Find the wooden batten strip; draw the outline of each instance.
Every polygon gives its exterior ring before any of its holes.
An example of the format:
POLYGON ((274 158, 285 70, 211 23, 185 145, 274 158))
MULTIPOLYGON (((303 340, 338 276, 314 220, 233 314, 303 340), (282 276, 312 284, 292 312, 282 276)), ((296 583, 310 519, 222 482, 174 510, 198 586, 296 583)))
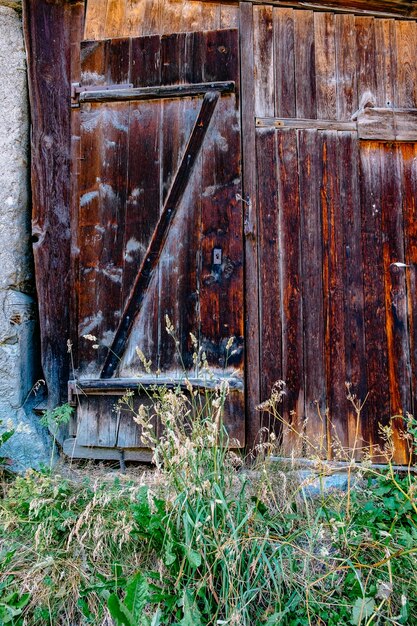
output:
POLYGON ((366 108, 355 115, 356 121, 345 121, 289 118, 257 118, 255 123, 257 128, 312 130, 357 131, 359 139, 377 141, 406 142, 417 142, 417 109, 366 108))
MULTIPOLYGON (((417 16, 417 1, 407 2, 400 0, 393 0, 392 2, 381 0, 373 2, 370 0, 354 0, 349 3, 335 0, 332 2, 313 2, 306 0, 242 0, 241 4, 249 3, 252 5, 271 5, 280 8, 309 9, 316 11, 330 11, 334 13, 364 15, 368 15, 380 17, 397 18, 403 20, 415 20, 417 16)), ((223 3, 232 4, 237 4, 240 0, 219 0, 223 3)), ((197 0, 204 3, 208 2, 212 3, 214 0, 197 0)))
POLYGON ((95 89, 83 91, 79 95, 79 103, 96 103, 145 100, 170 98, 181 97, 179 98, 203 95, 208 92, 230 93, 234 91, 236 84, 232 81, 221 82, 186 84, 138 88, 124 88, 105 89, 101 90, 95 89))
POLYGON ((261 128, 270 128, 281 129, 288 128, 302 130, 300 129, 323 130, 350 131, 356 131, 357 127, 356 122, 345 122, 333 120, 303 119, 291 118, 256 118, 256 127, 261 128))
POLYGON ((101 374, 102 379, 111 377, 114 373, 123 354, 129 334, 136 316, 139 311, 168 234, 169 229, 189 180, 195 163, 199 154, 208 128, 220 96, 218 91, 209 91, 205 95, 187 146, 167 197, 152 239, 139 271, 120 322, 115 334, 113 342, 109 349, 101 374))
POLYGON ((75 404, 75 399, 77 395, 86 396, 84 395, 109 394, 124 395, 127 390, 134 390, 139 391, 142 389, 157 386, 162 386, 171 389, 179 387, 184 390, 189 389, 190 385, 195 389, 206 390, 215 390, 222 382, 226 381, 230 391, 243 391, 244 387, 242 379, 238 377, 212 377, 214 378, 200 377, 170 376, 165 375, 157 376, 148 375, 135 378, 91 379, 70 380, 68 384, 68 397, 71 404, 75 404))

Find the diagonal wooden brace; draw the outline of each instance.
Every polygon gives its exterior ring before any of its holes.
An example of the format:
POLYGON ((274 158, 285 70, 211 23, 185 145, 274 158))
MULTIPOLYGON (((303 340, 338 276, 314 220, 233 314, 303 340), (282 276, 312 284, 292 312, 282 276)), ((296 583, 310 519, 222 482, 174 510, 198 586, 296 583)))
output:
POLYGON ((190 178, 194 166, 198 156, 220 95, 219 91, 209 91, 204 96, 201 108, 196 120, 181 161, 170 189, 150 244, 143 260, 120 321, 100 375, 102 379, 109 378, 114 374, 124 352, 127 341, 135 319, 141 307, 146 292, 148 288, 155 268, 158 262, 166 240, 170 227, 190 178))

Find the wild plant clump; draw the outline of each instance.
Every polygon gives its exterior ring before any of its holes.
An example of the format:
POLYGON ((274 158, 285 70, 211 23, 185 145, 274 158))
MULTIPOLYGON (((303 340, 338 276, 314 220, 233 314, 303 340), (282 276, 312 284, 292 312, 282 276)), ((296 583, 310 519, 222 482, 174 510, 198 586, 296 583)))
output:
MULTIPOLYGON (((4 497, 0 505, 0 623, 22 626, 83 626, 88 624, 126 626, 347 626, 416 625, 417 621, 417 481, 413 466, 399 476, 391 464, 390 429, 386 429, 387 469, 381 470, 368 461, 358 465, 351 450, 346 491, 324 489, 327 468, 318 462, 313 479, 320 486, 314 490, 296 466, 276 462, 280 450, 276 437, 266 431, 256 459, 249 464, 234 450, 224 423, 229 391, 227 380, 211 377, 204 354, 196 346, 195 367, 211 381, 210 389, 194 389, 185 374, 180 385, 169 388, 160 385, 144 390, 150 398, 138 408, 130 392, 121 401, 141 430, 142 443, 153 450, 155 470, 138 478, 118 476, 112 481, 105 475, 75 480, 35 471, 4 485, 4 497)), ((277 420, 284 384, 278 383, 271 400, 260 408, 277 420)), ((415 419, 408 415, 408 432, 416 434, 415 419)), ((147 370, 152 367, 141 352, 137 352, 147 370)), ((356 404, 359 421, 361 404, 356 404)))
MULTIPOLYGON (((413 624, 417 618, 417 605, 414 592, 417 588, 417 510, 415 497, 417 482, 412 472, 400 479, 391 468, 383 472, 366 463, 360 469, 363 478, 349 479, 347 492, 321 492, 313 497, 296 473, 286 471, 270 459, 278 443, 272 435, 260 449, 257 462, 249 468, 232 452, 222 417, 227 397, 227 386, 223 381, 213 393, 159 389, 153 392, 153 409, 140 408, 133 416, 142 429, 144 443, 153 449, 159 475, 156 488, 143 487, 133 508, 138 537, 157 558, 158 569, 140 571, 130 582, 126 595, 116 593, 108 600, 111 613, 118 626, 161 624, 205 626, 218 624, 245 625, 331 626, 351 624, 413 624), (161 425, 162 435, 157 436, 156 423, 161 425)), ((275 400, 268 408, 275 413, 282 394, 277 390, 275 400)))

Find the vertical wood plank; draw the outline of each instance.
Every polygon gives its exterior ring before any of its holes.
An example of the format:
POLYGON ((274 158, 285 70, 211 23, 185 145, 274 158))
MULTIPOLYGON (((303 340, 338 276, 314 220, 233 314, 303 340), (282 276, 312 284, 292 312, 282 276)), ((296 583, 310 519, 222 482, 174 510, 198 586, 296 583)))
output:
POLYGON ((244 212, 245 258, 245 283, 244 287, 245 325, 245 342, 246 356, 245 360, 246 382, 246 444, 249 450, 253 448, 259 435, 260 419, 259 414, 256 409, 260 401, 259 321, 259 305, 258 256, 257 243, 258 233, 256 199, 256 170, 255 115, 255 108, 253 84, 254 78, 254 51, 253 8, 250 3, 240 2, 240 47, 241 69, 241 90, 243 173, 243 199, 242 208, 244 212))
POLYGON ((368 101, 370 97, 376 103, 381 101, 380 94, 381 90, 377 80, 376 71, 375 34, 375 20, 371 17, 355 17, 356 40, 357 54, 357 68, 358 96, 359 106, 361 106, 363 97, 368 101))
POLYGON ((174 33, 170 35, 165 35, 161 37, 161 84, 166 85, 177 84, 185 81, 185 65, 184 61, 185 57, 185 49, 186 35, 174 33))
POLYGON ((255 112, 256 116, 263 117, 273 116, 275 107, 274 104, 274 67, 273 44, 273 31, 272 6, 253 6, 254 38, 254 72, 255 112))
POLYGON ((317 119, 316 94, 315 42, 314 37, 314 15, 312 11, 303 10, 294 12, 295 18, 295 67, 296 89, 296 110, 298 118, 317 119))
POLYGON ((160 205, 160 185, 159 166, 160 144, 160 107, 154 103, 130 103, 129 120, 128 172, 126 214, 124 240, 122 291, 122 309, 126 305, 129 294, 159 217, 160 205))
POLYGON ((362 424, 362 434, 365 445, 370 446, 372 454, 377 455, 375 448, 379 441, 379 423, 385 425, 389 424, 390 402, 388 382, 388 352, 386 332, 385 292, 382 236, 381 203, 381 164, 379 144, 370 142, 361 143, 360 163, 362 230, 362 249, 365 313, 365 324, 367 379, 368 396, 367 401, 367 419, 362 424))
POLYGON ((153 35, 157 34, 160 35, 164 32, 162 28, 162 16, 164 12, 165 4, 162 0, 146 0, 145 13, 143 24, 142 35, 153 35))
POLYGON ((84 33, 84 39, 91 40, 97 40, 103 38, 105 30, 105 17, 107 13, 107 5, 109 0, 87 0, 86 3, 85 28, 84 33))
POLYGON ((220 28, 220 4, 204 1, 202 2, 201 17, 201 22, 198 29, 205 30, 214 30, 220 28))
POLYGON ((202 225, 200 298, 202 346, 206 353, 209 363, 219 371, 226 366, 225 359, 225 348, 229 337, 235 337, 233 352, 228 361, 228 366, 243 372, 243 317, 242 304, 243 264, 242 232, 243 228, 241 204, 237 197, 241 193, 239 113, 234 95, 220 99, 202 150, 201 197, 201 215, 202 225), (214 257, 214 249, 221 249, 221 263, 216 264, 214 257))
POLYGON ((273 8, 274 42, 275 94, 275 115, 278 117, 295 117, 296 113, 295 84, 294 32, 294 13, 293 9, 279 8, 273 8))
POLYGON ((204 33, 201 43, 205 48, 204 62, 203 67, 203 80, 207 82, 214 80, 237 80, 239 73, 239 58, 235 51, 236 31, 232 30, 222 30, 217 33, 214 31, 204 33))
MULTIPOLYGON (((127 0, 108 0, 105 21, 105 33, 107 38, 116 38, 125 36, 127 32, 124 32, 127 0)), ((100 19, 104 20, 104 16, 100 19)))
POLYGON ((314 18, 315 54, 316 86, 317 119, 336 119, 336 58, 335 35, 335 17, 332 13, 316 12, 314 18))
MULTIPOLYGON (((274 129, 258 129, 257 134, 257 157, 258 191, 257 203, 259 218, 259 272, 261 309, 260 314, 260 358, 262 366, 261 395, 261 400, 264 401, 270 398, 274 383, 282 379, 282 340, 280 260, 279 237, 279 218, 276 133, 274 129)), ((263 425, 273 431, 281 428, 279 424, 266 422, 268 415, 263 418, 263 425)))
POLYGON ((390 108, 396 107, 396 97, 395 93, 397 80, 397 55, 396 28, 394 20, 378 19, 375 23, 376 52, 377 74, 378 80, 380 84, 381 95, 380 106, 390 108))
POLYGON ((407 452, 403 435, 404 425, 402 416, 411 411, 411 389, 409 351, 406 282, 405 269, 392 264, 405 262, 404 246, 404 236, 402 206, 402 191, 403 179, 401 146, 392 147, 381 144, 381 179, 382 191, 381 195, 383 242, 383 255, 385 282, 385 291, 386 329, 388 349, 388 365, 390 400, 390 414, 393 430, 393 442, 395 446, 397 462, 408 463, 407 452))
POLYGON ((32 125, 31 147, 32 151, 31 169, 32 185, 32 230, 34 241, 33 246, 39 301, 40 326, 42 341, 42 366, 48 389, 48 403, 53 408, 66 398, 69 373, 69 357, 66 343, 70 333, 69 304, 71 262, 70 257, 70 222, 69 207, 70 185, 71 129, 71 116, 69 100, 72 67, 70 60, 71 48, 79 45, 82 34, 74 25, 82 25, 83 3, 56 2, 52 4, 43 0, 33 0, 23 2, 24 18, 24 31, 28 62, 32 125))
POLYGON ((239 24, 239 6, 225 5, 221 4, 220 21, 220 29, 233 28, 238 28, 239 24))
MULTIPOLYGON (((362 242, 362 229, 360 209, 359 166, 359 148, 356 133, 344 132, 339 134, 339 158, 340 204, 342 211, 342 224, 344 255, 344 301, 346 382, 351 385, 351 393, 356 395, 360 402, 364 402, 367 394, 366 361, 365 353, 364 300, 362 242)), ((348 403, 346 415, 347 421, 348 444, 350 449, 362 447, 362 423, 366 422, 368 406, 366 402, 362 411, 361 420, 358 420, 353 405, 348 403)))
POLYGON ((189 34, 193 31, 203 30, 202 21, 202 8, 203 2, 194 1, 190 2, 185 2, 183 9, 182 15, 181 30, 189 33, 189 34))
POLYGON ((405 263, 410 267, 406 270, 407 284, 408 318, 412 383, 412 414, 415 415, 417 410, 417 312, 415 302, 415 295, 417 292, 417 277, 416 273, 417 263, 417 144, 405 144, 402 146, 403 166, 403 208, 405 243, 405 263))
POLYGON ((142 35, 146 8, 146 0, 128 0, 127 2, 125 18, 124 31, 121 36, 138 37, 142 35))
POLYGON ((180 31, 183 8, 184 8, 185 0, 168 0, 161 2, 160 10, 160 20, 157 26, 158 30, 151 34, 158 33, 165 35, 180 31))
POLYGON ((340 451, 340 446, 345 450, 348 446, 348 411, 345 382, 347 378, 345 352, 344 277, 345 272, 344 259, 342 208, 340 201, 339 172, 339 145, 337 131, 323 132, 322 154, 323 164, 321 195, 321 200, 323 215, 323 266, 325 333, 325 355, 328 407, 329 412, 327 430, 328 456, 336 456, 340 451))
POLYGON ((304 413, 304 364, 301 256, 301 228, 297 142, 297 130, 284 130, 277 133, 279 202, 280 223, 279 228, 279 248, 280 252, 282 325, 282 378, 286 384, 286 393, 283 399, 283 415, 289 426, 283 429, 283 444, 285 452, 290 456, 301 452, 300 447, 301 440, 297 433, 302 434, 304 413))
POLYGON ((354 15, 335 15, 336 58, 337 86, 337 120, 350 120, 353 114, 358 108, 358 97, 356 67, 356 41, 355 20, 354 15))
POLYGON ((137 38, 132 40, 131 47, 130 80, 134 87, 155 86, 161 84, 161 39, 159 35, 137 38))
POLYGON ((397 46, 397 98, 398 96, 397 107, 412 108, 417 106, 417 28, 415 22, 398 21, 396 24, 397 46))
POLYGON ((100 348, 95 352, 90 341, 80 344, 80 366, 85 374, 89 367, 97 374, 100 361, 104 359, 107 353, 107 347, 117 326, 121 312, 124 228, 125 224, 129 113, 129 106, 124 103, 109 103, 105 105, 84 106, 81 113, 81 123, 82 133, 81 150, 83 166, 80 178, 80 199, 79 222, 80 262, 79 335, 92 334, 97 337, 100 348))
POLYGON ((306 130, 308 131, 298 131, 299 169, 301 222, 303 294, 304 338, 305 379, 305 404, 306 434, 315 447, 326 446, 326 425, 325 420, 326 398, 324 338, 323 286, 322 273, 323 264, 320 192, 317 181, 322 179, 321 145, 322 141, 319 132, 306 130))

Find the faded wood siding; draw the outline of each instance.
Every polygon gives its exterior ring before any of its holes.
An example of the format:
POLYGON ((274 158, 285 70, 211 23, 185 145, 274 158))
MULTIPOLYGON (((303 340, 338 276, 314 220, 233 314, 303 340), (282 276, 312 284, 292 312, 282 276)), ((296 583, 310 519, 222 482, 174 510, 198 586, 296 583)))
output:
MULTIPOLYGON (((413 286, 416 259, 412 239, 416 189, 414 145, 359 141, 357 132, 337 131, 337 122, 348 122, 356 111, 368 101, 381 109, 415 108, 417 92, 417 25, 413 22, 260 6, 253 7, 255 116, 267 118, 291 118, 291 129, 260 128, 256 130, 261 302, 260 339, 262 398, 266 400, 276 379, 286 380, 288 390, 284 405, 284 419, 309 435, 314 444, 326 432, 329 454, 336 439, 343 446, 353 446, 358 431, 358 447, 370 445, 377 458, 376 444, 380 442, 379 424, 389 424, 390 416, 414 411, 416 398, 414 350, 415 309, 413 286), (357 430, 352 406, 346 398, 345 381, 352 383, 352 390, 360 399, 368 398, 357 430), (334 130, 319 130, 319 120, 334 120, 334 130), (297 130, 297 120, 310 119, 297 130), (394 262, 406 263, 410 268, 395 267, 394 262)), ((407 458, 403 419, 397 418, 393 421, 397 460, 404 463, 407 458)))
POLYGON ((186 32, 233 28, 238 27, 239 15, 238 6, 201 1, 175 0, 87 0, 84 39, 100 39, 122 37, 134 37, 153 34, 168 34, 178 32, 186 32))

